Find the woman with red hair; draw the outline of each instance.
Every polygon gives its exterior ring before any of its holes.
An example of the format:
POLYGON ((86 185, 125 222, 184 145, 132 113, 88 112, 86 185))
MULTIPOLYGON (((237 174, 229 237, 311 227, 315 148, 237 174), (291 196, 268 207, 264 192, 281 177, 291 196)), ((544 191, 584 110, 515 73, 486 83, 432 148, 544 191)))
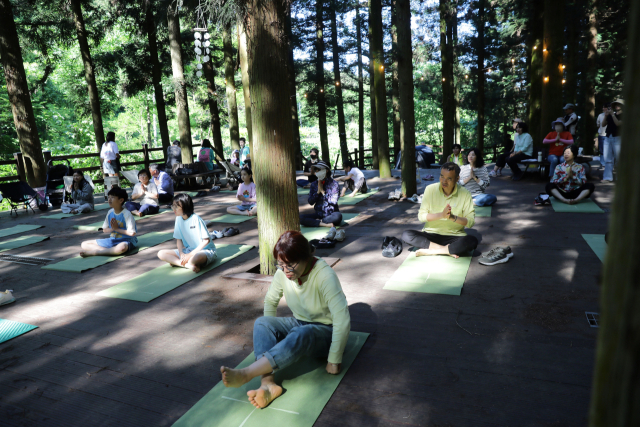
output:
POLYGON ((336 273, 326 262, 313 256, 310 244, 299 231, 286 231, 280 237, 273 251, 278 267, 264 301, 264 316, 256 319, 253 336, 256 361, 248 367, 240 369, 221 368, 223 382, 226 387, 239 387, 258 376, 262 376, 260 389, 247 391, 249 401, 257 408, 263 408, 282 394, 282 388, 275 383, 273 373, 277 370, 286 368, 304 356, 327 358, 326 371, 330 374, 338 374, 350 330, 350 318, 347 301, 336 273), (294 317, 276 317, 278 304, 283 295, 294 317))

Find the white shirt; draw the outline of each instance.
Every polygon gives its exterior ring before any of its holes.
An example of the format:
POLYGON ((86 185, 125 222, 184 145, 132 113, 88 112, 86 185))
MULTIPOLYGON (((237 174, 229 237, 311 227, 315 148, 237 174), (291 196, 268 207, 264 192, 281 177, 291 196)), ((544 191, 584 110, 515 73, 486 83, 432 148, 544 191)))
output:
POLYGON ((143 205, 147 204, 153 206, 158 206, 158 199, 150 197, 152 195, 158 195, 158 191, 156 185, 151 180, 146 187, 146 191, 142 191, 142 183, 138 182, 135 186, 132 195, 136 195, 140 194, 144 197, 132 199, 132 201, 143 205))
POLYGON ((106 160, 115 160, 116 156, 119 152, 117 144, 113 141, 109 142, 106 142, 102 145, 100 157, 106 160))
POLYGON ((606 137, 607 120, 606 119, 604 113, 601 113, 598 117, 597 119, 598 133, 599 136, 606 137))
POLYGON ((352 167, 348 174, 346 176, 354 181, 354 183, 358 183, 360 180, 364 180, 364 175, 361 170, 356 167, 352 167))
MULTIPOLYGON (((193 214, 185 221, 181 216, 177 216, 175 220, 175 225, 173 237, 182 241, 183 245, 187 250, 187 253, 197 248, 204 239, 210 239, 210 236, 205 222, 197 214, 193 214)), ((203 249, 216 250, 215 246, 211 240, 209 242, 203 249)))

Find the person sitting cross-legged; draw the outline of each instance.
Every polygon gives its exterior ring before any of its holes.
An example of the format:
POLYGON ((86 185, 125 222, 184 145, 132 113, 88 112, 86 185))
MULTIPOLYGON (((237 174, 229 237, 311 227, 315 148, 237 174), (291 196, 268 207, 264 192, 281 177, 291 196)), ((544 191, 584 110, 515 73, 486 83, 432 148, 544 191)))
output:
POLYGON ((484 163, 482 152, 479 148, 472 148, 467 155, 468 164, 462 166, 458 183, 470 192, 475 206, 492 206, 497 200, 496 195, 484 193, 490 182, 490 177, 484 163))
POLYGON ((171 178, 168 174, 164 172, 159 170, 159 166, 156 164, 151 164, 149 168, 152 175, 154 184, 156 185, 158 193, 158 199, 159 203, 170 203, 173 199, 174 191, 173 182, 171 178))
POLYGON ((565 148, 564 155, 564 162, 556 167, 550 183, 546 185, 546 193, 554 197, 559 201, 568 204, 576 204, 585 198, 589 198, 595 189, 594 183, 587 183, 586 174, 583 165, 575 162, 578 152, 578 147, 571 145, 565 148))
POLYGON ((253 175, 251 170, 247 165, 241 169, 241 178, 243 182, 239 186, 235 197, 242 203, 240 205, 228 207, 227 212, 234 215, 240 215, 253 216, 257 215, 257 208, 256 187, 253 179, 253 175))
POLYGON ((109 256, 120 255, 137 246, 137 229, 135 221, 132 215, 124 206, 128 196, 125 190, 117 186, 113 186, 108 193, 108 203, 111 208, 108 212, 102 227, 103 232, 111 234, 109 238, 92 240, 82 242, 81 246, 83 250, 79 253, 81 257, 98 256, 96 255, 109 256))
POLYGON ((344 185, 341 192, 340 197, 344 197, 347 191, 351 192, 350 196, 354 198, 358 193, 365 194, 369 191, 367 185, 363 172, 358 168, 354 166, 354 162, 351 160, 347 160, 342 164, 346 174, 347 175, 335 178, 336 181, 344 181, 344 185))
POLYGON ((460 178, 460 167, 454 163, 448 162, 441 166, 440 177, 440 182, 427 186, 423 195, 422 203, 418 215, 419 221, 426 223, 422 231, 408 230, 403 233, 402 240, 411 246, 419 248, 415 256, 438 255, 447 255, 457 258, 461 255, 467 255, 477 247, 478 241, 475 237, 467 235, 464 231, 465 226, 469 228, 473 226, 475 218, 475 211, 472 197, 468 190, 457 184, 460 178))
POLYGON ((249 402, 257 408, 265 408, 284 391, 274 380, 274 371, 286 369, 304 356, 326 360, 326 373, 334 375, 340 374, 342 358, 350 331, 350 315, 347 301, 336 273, 324 260, 313 256, 310 244, 299 231, 286 231, 280 237, 273 250, 273 255, 277 262, 277 270, 264 300, 264 316, 256 320, 253 331, 253 344, 256 361, 244 369, 233 369, 224 366, 220 367, 223 384, 227 387, 238 388, 256 377, 261 376, 261 387, 247 392, 249 402), (283 295, 294 317, 277 317, 277 306, 283 295))
POLYGON ((141 217, 148 215, 156 214, 159 212, 158 199, 158 190, 154 182, 151 181, 151 174, 147 169, 143 169, 138 172, 139 182, 135 184, 131 197, 132 201, 125 202, 125 207, 134 215, 141 217))
POLYGON ((61 203, 61 211, 64 213, 76 214, 81 213, 87 213, 94 210, 94 189, 84 177, 81 171, 75 171, 73 174, 73 181, 71 187, 71 198, 74 203, 61 203))
POLYGON ((330 165, 323 161, 320 161, 311 167, 318 179, 311 183, 308 199, 308 203, 314 206, 315 213, 311 214, 300 214, 300 224, 304 226, 313 227, 330 227, 339 226, 342 222, 342 214, 339 212, 338 201, 340 194, 339 184, 331 177, 330 165))

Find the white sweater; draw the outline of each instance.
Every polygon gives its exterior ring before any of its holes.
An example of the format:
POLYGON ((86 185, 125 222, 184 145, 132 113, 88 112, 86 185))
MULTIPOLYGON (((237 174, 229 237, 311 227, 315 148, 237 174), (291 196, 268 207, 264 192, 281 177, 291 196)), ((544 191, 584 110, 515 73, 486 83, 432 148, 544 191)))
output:
POLYGON ((490 178, 487 170, 485 166, 478 168, 474 168, 474 175, 478 178, 478 182, 472 179, 465 184, 463 183, 471 176, 471 166, 468 164, 461 167, 461 170, 459 180, 459 184, 466 188, 470 192, 472 196, 480 194, 483 194, 485 189, 489 186, 490 182, 490 178))

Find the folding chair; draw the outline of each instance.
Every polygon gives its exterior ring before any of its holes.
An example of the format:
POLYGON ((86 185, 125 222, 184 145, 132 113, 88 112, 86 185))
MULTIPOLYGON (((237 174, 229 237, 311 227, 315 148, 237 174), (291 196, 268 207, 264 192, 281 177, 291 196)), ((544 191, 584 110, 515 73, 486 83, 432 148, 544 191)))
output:
POLYGON ((139 180, 138 179, 138 170, 133 170, 125 171, 121 170, 120 172, 132 185, 132 189, 139 180))
POLYGON ((11 208, 10 211, 10 217, 15 213, 18 217, 18 208, 22 203, 26 209, 30 208, 34 214, 35 212, 31 204, 32 200, 37 200, 37 192, 26 183, 21 181, 16 182, 4 183, 0 183, 0 192, 4 198, 8 200, 11 208))

